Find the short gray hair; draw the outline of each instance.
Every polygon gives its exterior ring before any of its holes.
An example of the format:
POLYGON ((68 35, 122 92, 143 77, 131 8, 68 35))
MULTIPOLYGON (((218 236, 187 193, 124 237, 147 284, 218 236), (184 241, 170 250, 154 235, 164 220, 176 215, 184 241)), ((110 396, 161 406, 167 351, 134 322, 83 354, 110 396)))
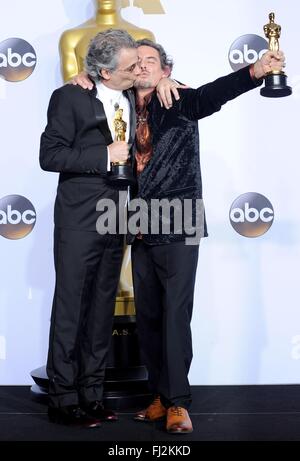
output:
POLYGON ((161 64, 161 68, 164 70, 167 66, 172 71, 174 63, 172 57, 168 56, 162 45, 156 43, 151 40, 147 39, 141 39, 136 42, 138 47, 141 46, 148 46, 154 48, 159 54, 161 64))
POLYGON ((112 71, 116 70, 118 63, 118 55, 121 49, 137 48, 136 42, 125 30, 117 29, 109 29, 99 33, 91 40, 85 60, 85 69, 90 76, 96 81, 101 80, 101 73, 102 69, 106 69, 112 71))

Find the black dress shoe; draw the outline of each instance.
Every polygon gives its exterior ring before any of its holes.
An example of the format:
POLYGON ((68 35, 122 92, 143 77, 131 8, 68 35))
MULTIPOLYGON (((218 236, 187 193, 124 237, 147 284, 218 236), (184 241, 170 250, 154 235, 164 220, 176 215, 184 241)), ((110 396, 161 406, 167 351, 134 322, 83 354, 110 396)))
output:
POLYGON ((50 421, 54 423, 67 425, 72 426, 89 428, 93 428, 100 427, 101 423, 99 419, 90 416, 81 408, 77 405, 68 405, 70 406, 54 407, 48 406, 48 417, 50 421))
POLYGON ((102 421, 116 421, 118 420, 118 416, 111 410, 107 409, 104 408, 102 403, 99 401, 92 401, 94 402, 87 403, 82 405, 82 406, 87 414, 102 421))

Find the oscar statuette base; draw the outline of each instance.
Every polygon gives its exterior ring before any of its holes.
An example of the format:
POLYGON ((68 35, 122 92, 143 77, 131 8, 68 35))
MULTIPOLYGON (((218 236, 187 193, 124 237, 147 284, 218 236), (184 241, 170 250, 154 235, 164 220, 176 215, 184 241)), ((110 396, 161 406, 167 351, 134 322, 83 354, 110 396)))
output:
POLYGON ((136 184, 136 180, 133 174, 133 171, 131 165, 127 163, 123 164, 118 164, 116 163, 111 165, 111 172, 109 176, 109 182, 113 185, 121 188, 129 186, 133 186, 136 184))
POLYGON ((276 74, 270 74, 265 77, 265 86, 260 90, 260 94, 265 97, 272 98, 286 97, 292 94, 292 88, 287 85, 287 76, 283 73, 276 74))
MULTIPOLYGON (((142 408, 150 403, 151 397, 148 386, 148 377, 146 368, 141 363, 136 328, 136 320, 135 315, 131 315, 134 311, 134 303, 133 299, 122 300, 117 298, 112 336, 105 373, 103 402, 106 407, 116 411, 124 409, 137 408, 142 408), (124 313, 124 309, 127 315, 118 315, 119 312, 124 313)), ((48 394, 49 382, 46 370, 46 366, 42 366, 30 372, 30 374, 35 383, 31 388, 30 392, 32 399, 40 403, 48 405, 48 394)))

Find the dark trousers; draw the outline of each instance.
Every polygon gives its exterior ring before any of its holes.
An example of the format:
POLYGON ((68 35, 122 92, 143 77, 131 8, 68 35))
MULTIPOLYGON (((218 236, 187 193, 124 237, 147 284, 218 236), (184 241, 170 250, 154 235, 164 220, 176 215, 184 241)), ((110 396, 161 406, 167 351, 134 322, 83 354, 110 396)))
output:
POLYGON ((50 383, 49 393, 50 404, 56 407, 60 406, 77 404, 81 399, 87 402, 102 400, 104 378, 106 359, 111 337, 114 312, 115 300, 119 279, 123 249, 123 237, 106 235, 102 236, 95 232, 88 232, 57 228, 54 234, 54 256, 56 275, 56 284, 52 310, 47 367, 47 371, 50 383))
POLYGON ((135 240, 132 249, 133 276, 137 321, 137 327, 142 355, 149 374, 149 384, 153 394, 159 394, 165 406, 169 407, 174 405, 188 408, 191 402, 191 393, 188 378, 188 374, 192 358, 192 344, 190 323, 192 316, 195 278, 198 259, 199 246, 186 245, 182 242, 151 246, 144 244, 142 240, 135 240))

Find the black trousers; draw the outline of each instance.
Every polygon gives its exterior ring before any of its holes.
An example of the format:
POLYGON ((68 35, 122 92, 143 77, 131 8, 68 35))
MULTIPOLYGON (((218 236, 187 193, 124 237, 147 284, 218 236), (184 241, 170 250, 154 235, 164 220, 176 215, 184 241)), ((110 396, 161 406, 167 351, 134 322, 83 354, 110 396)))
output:
POLYGON ((104 378, 106 359, 111 337, 116 293, 118 285, 122 259, 124 236, 100 235, 96 232, 88 232, 57 228, 54 233, 54 256, 56 275, 56 284, 52 310, 47 367, 47 371, 50 383, 49 392, 50 404, 56 407, 77 404, 81 399, 87 402, 102 400, 104 378))
POLYGON ((137 322, 137 327, 142 356, 149 372, 149 384, 153 394, 159 394, 165 406, 169 407, 174 405, 188 408, 191 402, 191 393, 188 378, 188 374, 192 358, 192 344, 190 323, 192 316, 195 278, 198 259, 199 246, 185 245, 185 241, 161 245, 147 245, 141 240, 136 240, 133 245, 132 252, 133 275, 137 322))

